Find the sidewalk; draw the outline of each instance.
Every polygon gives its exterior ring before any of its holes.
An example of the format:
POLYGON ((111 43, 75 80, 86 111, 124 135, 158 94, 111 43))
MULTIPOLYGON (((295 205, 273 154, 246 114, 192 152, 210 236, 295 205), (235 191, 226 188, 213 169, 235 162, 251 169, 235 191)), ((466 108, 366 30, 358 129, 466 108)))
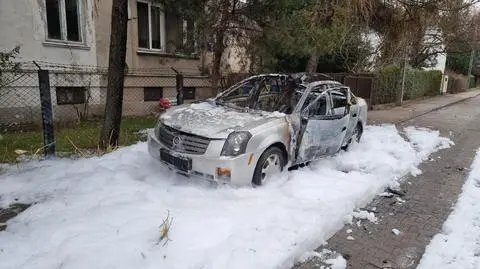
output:
POLYGON ((401 107, 396 107, 388 109, 376 110, 372 110, 368 112, 368 124, 374 124, 391 123, 398 124, 425 114, 442 108, 474 97, 480 95, 480 89, 469 90, 469 91, 456 94, 448 94, 421 100, 414 100, 405 102, 401 107))
MULTIPOLYGON (((421 175, 403 177, 400 188, 395 192, 389 190, 381 195, 377 195, 369 204, 360 209, 365 210, 375 215, 376 221, 354 218, 351 224, 347 223, 323 245, 316 249, 317 253, 326 249, 342 254, 347 263, 347 269, 415 269, 432 237, 441 231, 443 223, 450 213, 468 174, 471 163, 480 144, 478 137, 480 130, 480 110, 477 109, 480 103, 480 97, 472 98, 467 97, 480 96, 480 91, 476 90, 456 95, 441 96, 436 98, 411 102, 403 107, 387 110, 370 112, 370 120, 377 123, 397 122, 400 128, 412 125, 427 127, 440 131, 456 143, 453 147, 436 152, 420 165, 421 175), (434 110, 433 114, 425 114, 434 110)), ((327 268, 321 259, 314 257, 296 265, 291 269, 314 269, 327 268)))

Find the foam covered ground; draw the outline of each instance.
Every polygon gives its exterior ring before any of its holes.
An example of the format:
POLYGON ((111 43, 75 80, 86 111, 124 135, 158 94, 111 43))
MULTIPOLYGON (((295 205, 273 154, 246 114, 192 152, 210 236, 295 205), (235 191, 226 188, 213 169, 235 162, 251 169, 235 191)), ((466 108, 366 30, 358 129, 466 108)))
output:
POLYGON ((100 157, 86 159, 33 162, 5 167, 6 173, 0 175, 0 208, 15 202, 36 203, 9 222, 6 230, 0 233, 0 268, 31 268, 40 269, 63 268, 181 268, 238 269, 251 268, 287 268, 304 253, 320 245, 352 218, 353 210, 363 206, 386 187, 398 184, 398 180, 408 174, 419 174, 418 165, 434 151, 451 146, 452 142, 435 131, 410 127, 402 131, 409 139, 402 138, 393 125, 367 126, 361 142, 352 146, 348 152, 343 151, 336 156, 312 163, 310 167, 283 173, 261 188, 217 186, 178 176, 163 168, 148 155, 146 143, 140 143, 100 157), (173 221, 168 236, 170 240, 164 245, 165 240, 159 243, 160 225, 168 214, 173 221))

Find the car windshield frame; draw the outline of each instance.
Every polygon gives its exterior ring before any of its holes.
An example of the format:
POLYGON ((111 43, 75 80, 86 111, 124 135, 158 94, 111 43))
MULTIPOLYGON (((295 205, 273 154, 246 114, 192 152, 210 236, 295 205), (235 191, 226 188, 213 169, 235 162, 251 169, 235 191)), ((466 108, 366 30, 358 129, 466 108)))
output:
MULTIPOLYGON (((258 75, 249 77, 233 85, 224 91, 220 93, 214 98, 211 100, 217 105, 226 106, 233 109, 245 112, 266 111, 264 110, 251 108, 247 106, 244 107, 236 105, 232 102, 226 102, 223 98, 250 82, 254 81, 254 87, 258 87, 253 89, 248 93, 248 99, 255 97, 254 90, 259 91, 260 87, 257 86, 266 79, 271 78, 275 78, 277 79, 281 77, 288 78, 288 74, 270 74, 266 75, 258 75)), ((314 82, 302 83, 296 83, 296 87, 294 91, 294 96, 300 94, 301 94, 300 98, 293 101, 297 102, 290 112, 285 114, 301 113, 305 106, 305 102, 307 102, 308 96, 312 94, 317 95, 310 101, 312 102, 330 90, 336 88, 347 87, 336 81, 335 82, 335 87, 318 90, 320 86, 327 84, 330 81, 312 81, 314 82)), ((258 93, 255 98, 259 98, 258 93)))
MULTIPOLYGON (((235 84, 216 96, 216 97, 211 100, 216 104, 225 106, 242 111, 247 112, 268 112, 279 111, 279 108, 272 111, 265 109, 258 108, 264 87, 262 87, 262 83, 266 83, 266 85, 274 86, 278 87, 278 94, 279 100, 284 97, 285 91, 285 87, 287 86, 288 74, 268 74, 264 75, 252 76, 247 78, 235 84), (230 102, 224 98, 228 96, 246 85, 250 86, 250 89, 246 92, 244 94, 243 98, 245 98, 245 106, 236 105, 234 102, 230 102), (275 84, 270 84, 271 80, 275 81, 275 84), (250 107, 251 104, 254 107, 250 107)), ((291 107, 291 112, 286 114, 292 113, 295 107, 291 107)), ((298 83, 297 86, 294 91, 298 91, 298 83)), ((239 94, 240 98, 242 96, 239 94)))

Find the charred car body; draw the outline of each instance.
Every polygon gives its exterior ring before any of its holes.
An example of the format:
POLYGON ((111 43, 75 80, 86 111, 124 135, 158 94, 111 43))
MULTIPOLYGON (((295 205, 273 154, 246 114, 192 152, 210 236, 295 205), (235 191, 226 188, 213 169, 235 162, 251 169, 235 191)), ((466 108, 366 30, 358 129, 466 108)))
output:
POLYGON ((349 146, 352 141, 359 141, 367 120, 367 104, 363 99, 353 95, 348 87, 322 74, 268 74, 249 77, 219 94, 214 98, 194 103, 170 108, 160 116, 158 123, 148 137, 148 148, 150 155, 169 167, 183 174, 202 177, 210 180, 238 185, 250 184, 261 185, 271 176, 286 168, 307 163, 325 156, 332 155, 349 146))

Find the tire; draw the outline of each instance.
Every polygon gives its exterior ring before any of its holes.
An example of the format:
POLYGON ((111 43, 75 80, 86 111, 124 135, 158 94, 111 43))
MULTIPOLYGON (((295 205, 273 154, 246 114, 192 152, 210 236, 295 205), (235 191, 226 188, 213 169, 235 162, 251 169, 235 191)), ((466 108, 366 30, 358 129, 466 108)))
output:
POLYGON ((265 184, 267 178, 276 172, 282 172, 286 164, 285 156, 283 152, 280 148, 273 146, 275 147, 268 148, 260 157, 256 165, 253 176, 252 183, 257 186, 260 186, 265 184), (269 168, 268 165, 275 165, 269 168))

